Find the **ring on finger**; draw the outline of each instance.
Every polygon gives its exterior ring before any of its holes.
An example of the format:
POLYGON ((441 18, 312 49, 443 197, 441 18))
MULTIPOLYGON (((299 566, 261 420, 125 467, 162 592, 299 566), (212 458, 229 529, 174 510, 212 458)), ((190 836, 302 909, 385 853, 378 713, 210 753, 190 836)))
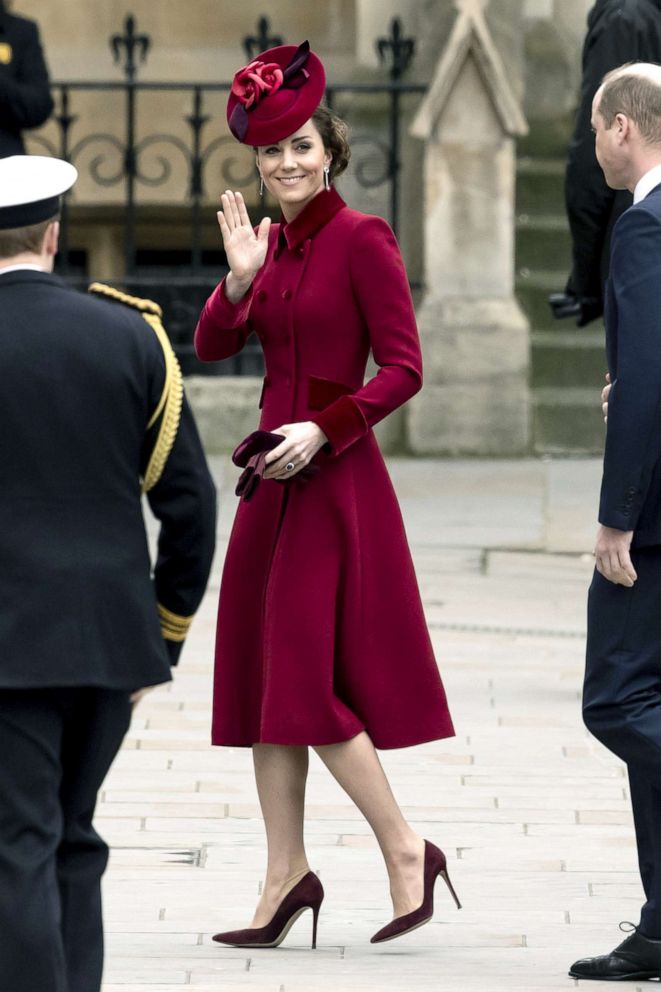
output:
POLYGON ((295 463, 291 461, 286 464, 285 469, 286 472, 291 472, 293 471, 295 467, 295 463))

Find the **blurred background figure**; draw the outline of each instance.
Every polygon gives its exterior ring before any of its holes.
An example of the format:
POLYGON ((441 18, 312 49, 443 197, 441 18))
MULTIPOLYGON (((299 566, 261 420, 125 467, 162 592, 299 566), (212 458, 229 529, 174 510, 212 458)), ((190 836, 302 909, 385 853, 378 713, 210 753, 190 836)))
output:
POLYGON ((48 119, 53 109, 48 72, 41 45, 37 25, 34 21, 9 13, 10 0, 0 0, 0 158, 25 153, 22 135, 23 130, 40 126, 48 119))
POLYGON ((570 144, 565 183, 566 205, 572 240, 572 268, 565 291, 551 296, 549 301, 556 318, 574 317, 581 328, 603 314, 603 289, 608 272, 610 236, 615 220, 633 203, 630 192, 609 190, 596 158, 594 138, 590 124, 593 99, 605 74, 615 68, 632 61, 661 62, 661 0, 597 0, 588 16, 588 30, 583 49, 581 94, 573 136, 570 144))

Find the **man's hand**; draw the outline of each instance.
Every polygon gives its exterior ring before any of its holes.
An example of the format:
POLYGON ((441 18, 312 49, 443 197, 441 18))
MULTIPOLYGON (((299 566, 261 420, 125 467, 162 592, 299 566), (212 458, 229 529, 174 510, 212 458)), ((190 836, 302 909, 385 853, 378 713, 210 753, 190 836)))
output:
POLYGON ((607 384, 603 389, 601 394, 602 406, 602 410, 605 424, 608 420, 608 408, 609 398, 612 387, 611 377, 609 373, 606 373, 606 380, 607 384))
POLYGON ((637 579, 637 574, 633 566, 630 555, 630 549, 633 536, 633 531, 626 532, 601 525, 598 530, 594 553, 597 571, 609 581, 626 587, 631 588, 637 579))

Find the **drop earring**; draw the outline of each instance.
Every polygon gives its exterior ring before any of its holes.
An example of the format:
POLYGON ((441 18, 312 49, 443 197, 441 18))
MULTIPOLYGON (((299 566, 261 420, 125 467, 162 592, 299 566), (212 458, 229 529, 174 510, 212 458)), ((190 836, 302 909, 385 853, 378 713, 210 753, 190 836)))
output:
POLYGON ((330 172, 330 166, 326 165, 324 168, 324 184, 326 191, 329 191, 331 187, 330 172))
POLYGON ((260 172, 260 183, 259 192, 260 198, 263 198, 264 194, 264 181, 263 177, 260 172))

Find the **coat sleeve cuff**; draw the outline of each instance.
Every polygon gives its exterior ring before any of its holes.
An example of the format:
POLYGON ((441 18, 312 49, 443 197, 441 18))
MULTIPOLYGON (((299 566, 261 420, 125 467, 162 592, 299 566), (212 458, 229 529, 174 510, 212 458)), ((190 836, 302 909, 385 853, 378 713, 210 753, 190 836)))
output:
POLYGON ((175 667, 178 663, 181 652, 183 648, 183 643, 166 640, 165 642, 169 660, 171 667, 175 667))
POLYGON ((633 514, 622 511, 612 510, 610 511, 601 511, 598 518, 599 522, 602 526, 626 532, 634 531, 636 528, 638 513, 633 514))
POLYGON ((181 616, 172 612, 159 602, 158 611, 161 628, 161 632, 166 644, 172 665, 176 665, 194 616, 181 616))
POLYGON ((638 491, 632 487, 626 493, 620 502, 615 505, 609 505, 602 499, 599 510, 598 520, 601 525, 626 532, 635 531, 640 514, 641 504, 638 491))
POLYGON ((225 278, 213 292, 207 304, 207 309, 214 321, 228 330, 236 328, 245 323, 249 317, 253 296, 253 289, 252 285, 238 303, 232 303, 228 298, 226 292, 226 280, 225 278))
POLYGON ((310 419, 317 424, 327 437, 332 455, 338 455, 368 432, 368 425, 357 403, 348 395, 343 395, 322 411, 314 414, 310 419))

